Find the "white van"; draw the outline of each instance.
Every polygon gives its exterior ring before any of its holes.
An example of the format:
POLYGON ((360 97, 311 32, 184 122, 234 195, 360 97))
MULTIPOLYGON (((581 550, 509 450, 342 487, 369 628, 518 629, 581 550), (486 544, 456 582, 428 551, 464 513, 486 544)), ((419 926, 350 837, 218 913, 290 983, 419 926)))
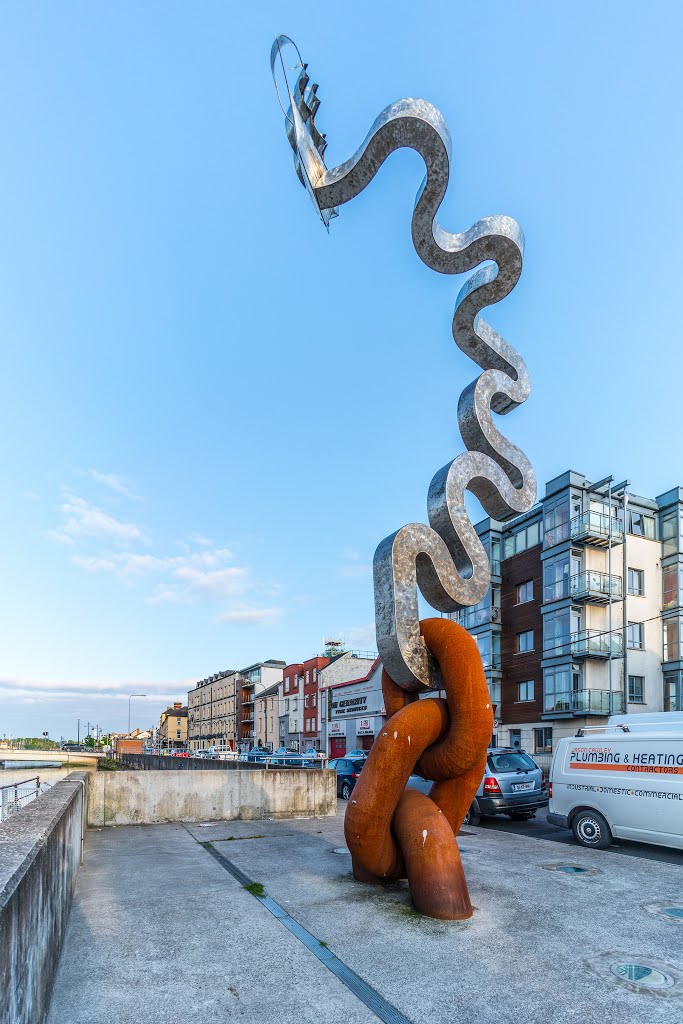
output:
POLYGON ((606 726, 581 728, 576 736, 560 739, 554 753, 550 775, 550 797, 548 822, 572 830, 577 841, 586 847, 605 849, 614 837, 683 849, 683 712, 666 713, 618 715, 609 718, 606 726))

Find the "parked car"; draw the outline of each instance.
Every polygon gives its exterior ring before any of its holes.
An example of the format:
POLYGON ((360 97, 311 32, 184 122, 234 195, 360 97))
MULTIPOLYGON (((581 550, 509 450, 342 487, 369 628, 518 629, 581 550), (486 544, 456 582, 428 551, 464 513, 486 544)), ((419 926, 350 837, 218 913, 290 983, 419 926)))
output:
POLYGON ((360 749, 356 749, 351 751, 344 754, 344 757, 348 759, 359 758, 367 758, 369 751, 360 749))
POLYGON ((343 799, 348 800, 359 777, 365 762, 364 758, 351 760, 346 757, 331 760, 328 764, 328 768, 335 769, 337 776, 337 795, 342 797, 343 799))
POLYGON ((550 823, 572 831, 577 842, 588 848, 605 849, 614 838, 654 844, 683 850, 683 791, 681 777, 683 770, 683 712, 658 712, 611 716, 604 728, 580 729, 577 736, 560 739, 554 752, 550 776, 550 823))
MULTIPOLYGON (((519 749, 507 748, 489 748, 485 773, 476 795, 464 819, 463 824, 477 826, 482 816, 506 814, 513 820, 527 820, 534 817, 537 809, 548 804, 549 796, 544 772, 529 755, 519 749)), ((410 775, 408 786, 429 794, 433 783, 416 775, 410 775)))
POLYGON ((475 797, 480 815, 506 814, 513 820, 527 820, 535 816, 537 810, 548 805, 549 797, 545 773, 535 761, 523 750, 512 748, 492 748, 488 751, 485 775, 475 797))

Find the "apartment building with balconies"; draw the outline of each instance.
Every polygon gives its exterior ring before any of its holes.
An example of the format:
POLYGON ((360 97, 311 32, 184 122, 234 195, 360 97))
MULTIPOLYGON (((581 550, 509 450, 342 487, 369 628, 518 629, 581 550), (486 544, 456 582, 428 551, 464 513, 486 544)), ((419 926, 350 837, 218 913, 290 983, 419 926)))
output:
POLYGON ((254 697, 255 723, 255 746, 272 751, 278 746, 278 728, 279 700, 278 695, 280 683, 274 683, 254 697))
POLYGON ((548 482, 542 500, 529 512, 504 525, 489 519, 477 525, 477 531, 492 560, 491 588, 481 604, 452 616, 477 637, 496 714, 496 741, 522 746, 535 753, 549 753, 559 737, 574 734, 579 726, 600 723, 610 713, 683 709, 683 661, 681 657, 681 620, 683 613, 683 557, 682 532, 683 492, 678 488, 652 499, 631 494, 628 481, 616 484, 611 477, 594 483, 572 470, 548 482))
POLYGON ((255 697, 266 689, 280 681, 286 662, 270 659, 249 666, 241 670, 227 670, 219 672, 197 682, 194 688, 188 692, 188 742, 192 750, 209 748, 249 750, 253 744, 255 737, 255 697))

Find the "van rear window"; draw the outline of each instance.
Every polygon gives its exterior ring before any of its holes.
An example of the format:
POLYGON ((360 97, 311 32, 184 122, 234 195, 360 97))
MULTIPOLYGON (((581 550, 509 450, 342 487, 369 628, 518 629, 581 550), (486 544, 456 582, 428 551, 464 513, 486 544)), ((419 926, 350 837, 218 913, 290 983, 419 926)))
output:
POLYGON ((495 774, 507 772, 526 771, 535 769, 538 767, 532 759, 524 753, 520 752, 502 752, 488 755, 488 761, 489 769, 495 774))

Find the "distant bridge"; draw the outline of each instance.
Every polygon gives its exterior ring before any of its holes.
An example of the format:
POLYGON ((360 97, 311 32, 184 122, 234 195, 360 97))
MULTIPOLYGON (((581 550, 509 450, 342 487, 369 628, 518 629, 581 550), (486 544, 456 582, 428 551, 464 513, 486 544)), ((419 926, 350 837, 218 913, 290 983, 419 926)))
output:
POLYGON ((20 750, 0 749, 0 762, 44 762, 79 765, 95 763, 100 758, 105 756, 102 752, 49 750, 20 750))

